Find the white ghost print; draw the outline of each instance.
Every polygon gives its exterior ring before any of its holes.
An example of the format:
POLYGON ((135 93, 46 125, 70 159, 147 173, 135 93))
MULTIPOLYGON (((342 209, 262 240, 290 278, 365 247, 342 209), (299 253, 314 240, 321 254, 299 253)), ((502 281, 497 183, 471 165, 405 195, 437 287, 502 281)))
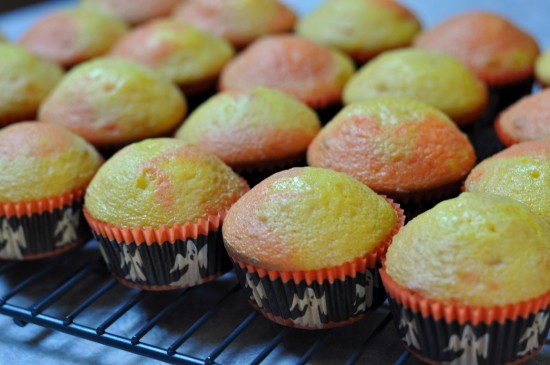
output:
POLYGON ((267 298, 262 282, 260 280, 257 285, 254 282, 251 275, 248 271, 245 276, 246 281, 244 286, 251 290, 250 300, 255 302, 260 308, 263 308, 263 304, 262 300, 267 298))
POLYGON ((541 312, 536 315, 533 324, 527 328, 523 335, 520 339, 520 343, 526 342, 525 348, 517 353, 518 356, 524 356, 540 347, 539 336, 542 335, 546 327, 550 314, 541 312))
POLYGON ((207 257, 207 245, 204 245, 199 252, 193 240, 188 240, 186 244, 186 255, 177 254, 174 265, 170 271, 172 273, 177 270, 181 270, 187 267, 187 269, 183 275, 176 281, 169 284, 173 286, 189 286, 198 284, 202 282, 203 278, 200 272, 200 268, 206 268, 208 264, 207 257))
POLYGON ((460 356, 450 362, 445 364, 458 365, 477 365, 479 356, 487 359, 489 344, 489 335, 486 334, 477 339, 472 327, 470 325, 466 325, 462 333, 462 338, 457 335, 452 335, 449 341, 449 345, 444 351, 460 353, 460 356))
POLYGON ((402 309, 400 321, 398 326, 400 330, 405 328, 406 334, 401 338, 409 347, 413 347, 416 349, 420 349, 420 344, 418 338, 418 332, 416 322, 413 316, 409 321, 406 310, 402 309))
POLYGON ((365 286, 356 283, 356 305, 359 300, 359 304, 354 314, 359 314, 372 307, 374 295, 374 289, 379 287, 378 271, 374 271, 374 275, 369 271, 367 271, 366 274, 365 286))
POLYGON ((129 269, 129 274, 124 279, 135 281, 138 279, 142 281, 146 281, 146 277, 142 270, 143 262, 140 254, 138 249, 135 250, 134 255, 130 254, 127 248, 127 245, 123 245, 123 251, 121 255, 121 269, 126 265, 129 269))
POLYGON ((0 252, 0 258, 9 259, 15 259, 19 260, 23 259, 23 256, 21 250, 27 247, 25 236, 22 227, 19 227, 15 230, 11 227, 6 219, 4 219, 1 226, 0 235, 0 242, 5 245, 0 252))
POLYGON ((307 288, 302 299, 299 298, 296 294, 294 295, 290 310, 298 309, 299 311, 304 313, 300 317, 291 320, 297 324, 306 327, 322 328, 323 324, 321 320, 321 314, 326 315, 328 312, 324 293, 320 298, 316 298, 315 291, 311 288, 307 288))
POLYGON ((63 214, 63 217, 57 224, 54 232, 55 236, 61 235, 60 239, 55 243, 55 246, 58 247, 64 246, 68 244, 73 243, 77 240, 78 236, 76 230, 79 225, 80 221, 80 215, 78 210, 73 212, 73 209, 66 209, 63 214))

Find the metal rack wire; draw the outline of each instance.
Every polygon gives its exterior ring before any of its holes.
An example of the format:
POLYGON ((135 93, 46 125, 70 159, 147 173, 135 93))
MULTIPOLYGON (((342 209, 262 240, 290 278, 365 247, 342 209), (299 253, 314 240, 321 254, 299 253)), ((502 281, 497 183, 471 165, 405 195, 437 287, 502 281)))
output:
MULTIPOLYGON (((0 313, 12 317, 16 324, 23 327, 30 323, 172 364, 225 364, 227 359, 238 355, 240 349, 228 350, 239 338, 250 345, 250 336, 257 341, 257 350, 247 363, 256 364, 279 361, 289 351, 295 355, 291 362, 298 364, 307 363, 324 351, 334 351, 329 344, 339 349, 338 362, 348 364, 367 362, 370 351, 383 332, 396 332, 389 324, 393 318, 387 306, 383 306, 365 320, 346 328, 321 331, 307 331, 281 327, 268 321, 247 306, 237 308, 241 314, 238 319, 222 314, 221 319, 228 329, 202 355, 182 348, 194 337, 198 336, 198 332, 207 325, 219 326, 220 313, 224 307, 235 307, 231 300, 244 301, 234 274, 229 273, 212 283, 171 293, 157 293, 125 288, 110 276, 97 252, 92 249, 68 254, 33 265, 31 271, 28 263, 7 262, 0 266, 0 276, 13 283, 7 292, 0 294, 0 313), (129 311, 148 300, 155 302, 160 298, 160 303, 152 307, 145 319, 130 331, 116 330, 116 325, 129 311), (173 331, 169 342, 159 345, 144 338, 176 313, 181 322, 188 323, 179 332, 173 331), (295 341, 291 337, 300 338, 300 350, 282 347, 285 340, 295 341), (74 296, 77 291, 76 305, 67 305, 62 302, 65 297, 74 296), (203 293, 210 290, 216 291, 217 299, 211 302, 203 293), (190 299, 198 310, 181 312, 181 308, 189 308, 190 299), (103 311, 98 310, 96 304, 105 301, 103 311), (33 291, 33 287, 44 288, 44 293, 33 291), (224 359, 224 353, 230 351, 230 356, 224 359), (124 292, 119 296, 114 294, 124 292)), ((404 352, 395 333, 390 333, 396 341, 390 343, 385 360, 375 362, 399 364, 410 362, 408 353, 404 352)), ((550 346, 550 340, 546 340, 545 346, 550 346)))

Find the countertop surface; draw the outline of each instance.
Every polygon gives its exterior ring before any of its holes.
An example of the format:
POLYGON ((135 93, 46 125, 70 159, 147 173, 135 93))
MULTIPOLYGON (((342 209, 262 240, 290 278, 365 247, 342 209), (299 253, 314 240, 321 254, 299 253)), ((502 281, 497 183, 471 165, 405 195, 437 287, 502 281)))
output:
MULTIPOLYGON (((41 364, 45 365, 108 364, 118 365, 161 364, 161 362, 30 324, 24 327, 16 326, 10 317, 0 316, 2 335, 0 342, 0 364, 41 364)), ((426 29, 456 13, 475 9, 488 10, 501 13, 535 36, 542 50, 550 49, 550 0, 463 0, 459 1, 443 0, 400 0, 418 15, 426 29)), ((233 326, 252 312, 238 292, 204 330, 194 342, 185 344, 187 353, 202 352, 201 346, 210 348, 234 328, 233 326)), ((259 317, 251 326, 248 334, 242 339, 237 341, 218 361, 225 364, 238 364, 253 360, 253 354, 282 329, 278 326, 259 317)), ((6 13, 0 14, 0 30, 12 40, 17 40, 21 33, 46 12, 63 7, 74 6, 75 0, 60 0, 46 2, 6 13)), ((327 350, 312 358, 309 363, 334 364, 342 362, 337 349, 345 353, 347 346, 362 335, 375 319, 379 321, 388 311, 383 308, 370 317, 349 328, 333 331, 327 341, 327 350)), ((389 325, 373 341, 368 353, 362 356, 359 363, 371 363, 378 364, 393 363, 403 351, 393 325, 389 325)), ((116 323, 116 330, 129 336, 147 320, 156 308, 174 300, 177 294, 153 294, 148 301, 143 301, 116 323)), ((209 296, 221 296, 236 284, 235 278, 229 273, 221 279, 195 291, 184 307, 184 311, 200 313, 202 300, 209 296)), ((299 345, 309 346, 311 334, 298 331, 291 335, 288 342, 267 359, 266 363, 294 363, 300 358, 299 345)), ((186 328, 184 323, 177 323, 181 313, 176 312, 148 335, 148 341, 161 343, 170 336, 176 336, 186 328)), ((118 303, 136 292, 122 288, 109 294, 94 306, 94 314, 107 316, 118 303)), ((28 275, 44 265, 44 263, 28 263, 17 269, 15 273, 0 278, 0 295, 28 275)), ((87 290, 103 285, 108 275, 92 276, 86 285, 70 293, 69 299, 59 305, 73 308, 86 294, 87 290)), ((301 15, 316 6, 320 0, 287 0, 301 15)), ((542 352, 527 364, 536 365, 550 364, 550 346, 545 346, 542 352)), ((79 259, 91 261, 97 257, 97 247, 92 243, 79 253, 79 259)), ((46 288, 38 287, 25 293, 24 299, 31 303, 38 298, 46 288)), ((76 269, 71 262, 59 268, 60 278, 76 269)), ((415 359, 409 359, 406 364, 419 364, 415 359)), ((84 316, 81 321, 95 320, 84 316)))

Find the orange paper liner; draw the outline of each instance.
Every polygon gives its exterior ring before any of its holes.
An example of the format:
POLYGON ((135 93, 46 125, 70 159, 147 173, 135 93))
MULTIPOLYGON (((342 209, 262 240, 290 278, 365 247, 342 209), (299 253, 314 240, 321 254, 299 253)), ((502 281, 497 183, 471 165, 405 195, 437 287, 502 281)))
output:
POLYGON ((0 203, 0 216, 10 217, 14 216, 18 217, 27 216, 32 216, 32 214, 39 214, 47 211, 51 213, 56 209, 61 209, 66 206, 71 205, 73 202, 81 200, 84 195, 87 186, 79 188, 71 192, 56 196, 23 202, 16 202, 0 203))
POLYGON ((507 147, 509 147, 515 144, 519 143, 519 141, 514 138, 503 129, 501 122, 501 118, 499 116, 495 121, 494 125, 495 131, 499 140, 501 141, 501 143, 507 147))
POLYGON ((484 323, 488 325, 494 322, 502 324, 508 319, 513 321, 519 317, 526 318, 530 315, 546 309, 550 304, 550 291, 547 292, 535 298, 502 306, 498 306, 486 307, 452 303, 445 302, 425 297, 399 284, 389 276, 384 265, 380 270, 381 279, 388 294, 405 307, 416 313, 420 313, 424 317, 433 317, 436 321, 442 319, 447 323, 455 321, 462 325, 469 323, 475 326, 480 323, 484 323))
POLYGON ((303 281, 308 285, 314 282, 321 283, 326 280, 331 284, 336 279, 345 280, 346 276, 355 277, 358 272, 363 272, 370 268, 375 268, 377 264, 381 262, 394 236, 401 228, 404 224, 405 219, 404 212, 397 203, 387 197, 386 199, 396 211, 398 216, 396 224, 385 240, 372 251, 361 257, 337 266, 313 270, 297 270, 293 271, 273 270, 266 269, 244 262, 229 254, 231 258, 240 268, 245 269, 249 272, 257 273, 260 278, 267 276, 273 281, 279 278, 285 283, 292 280, 297 283, 303 281))
MULTIPOLYGON (((207 235, 209 231, 216 231, 221 225, 229 209, 218 212, 209 213, 206 219, 201 218, 194 222, 186 222, 182 224, 175 224, 171 227, 161 226, 157 228, 151 227, 141 227, 133 228, 123 227, 102 221, 91 216, 84 205, 83 211, 85 217, 93 231, 100 235, 118 243, 134 243, 138 245, 145 244, 149 245, 166 242, 173 243, 177 240, 184 240, 188 238, 196 238, 200 235, 207 235)), ((248 192, 249 187, 245 180, 241 179, 243 183, 243 187, 241 196, 248 192)))

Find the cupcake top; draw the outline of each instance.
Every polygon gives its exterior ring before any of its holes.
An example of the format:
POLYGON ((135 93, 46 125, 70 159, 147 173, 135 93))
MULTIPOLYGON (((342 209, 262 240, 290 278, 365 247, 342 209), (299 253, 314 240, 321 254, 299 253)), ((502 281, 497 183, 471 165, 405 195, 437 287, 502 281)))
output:
POLYGON ((539 52, 537 44, 533 37, 523 31, 500 15, 484 12, 470 12, 455 16, 426 31, 415 39, 414 46, 444 52, 457 58, 468 67, 482 80, 491 86, 514 83, 524 80, 532 76, 535 60, 539 52))
POLYGON ((387 50, 410 45, 414 37, 421 30, 421 24, 412 12, 398 3, 390 0, 342 0, 325 2, 314 11, 301 18, 296 27, 297 33, 325 45, 334 47, 344 52, 359 62, 363 62, 387 50))
POLYGON ((447 55, 430 51, 409 48, 400 50, 389 51, 377 57, 363 67, 350 79, 345 88, 343 97, 346 104, 356 101, 382 96, 397 96, 410 98, 427 104, 440 110, 446 114, 456 123, 460 125, 471 123, 484 112, 487 102, 487 91, 485 85, 481 82, 465 67, 456 59, 447 55))
POLYGON ((102 163, 102 159, 95 149, 83 139, 64 128, 53 124, 30 122, 21 122, 0 130, 0 169, 2 173, 0 177, 0 202, 22 202, 54 197, 86 187, 102 163))
POLYGON ((170 82, 148 68, 130 61, 121 59, 98 58, 79 65, 71 70, 40 107, 39 120, 60 124, 82 136, 93 144, 102 146, 128 143, 148 137, 161 135, 175 129, 185 114, 186 108, 185 100, 177 88, 170 82))
POLYGON ((522 202, 529 206, 532 210, 550 224, 550 138, 527 142, 515 145, 483 161, 472 170, 465 183, 465 191, 486 192, 510 197, 522 202))
POLYGON ((446 115, 431 107, 408 99, 393 97, 384 97, 352 103, 343 109, 317 136, 308 149, 308 164, 315 166, 329 168, 346 173, 361 181, 377 192, 389 195, 397 198, 412 193, 418 193, 459 181, 466 176, 475 164, 475 156, 473 148, 468 139, 446 115))
POLYGON ((114 18, 123 20, 131 24, 137 24, 156 18, 169 15, 176 6, 182 2, 182 0, 102 0, 80 0, 83 7, 100 11, 114 18))
POLYGON ((550 89, 525 97, 509 107, 499 115, 495 125, 498 136, 504 145, 509 146, 515 143, 546 138, 550 138, 550 89))
POLYGON ((65 67, 69 67, 86 60, 107 53, 120 37, 126 33, 127 27, 125 23, 92 10, 77 8, 51 13, 42 18, 29 29, 25 33, 20 40, 20 44, 25 48, 44 59, 60 64, 65 67))
POLYGON ((232 58, 234 52, 230 44, 224 40, 199 31, 192 27, 170 19, 161 19, 139 26, 120 40, 112 51, 111 55, 133 60, 151 67, 179 85, 185 90, 195 88, 197 83, 208 81, 214 83, 223 66, 232 58))
POLYGON ((550 86, 550 50, 547 50, 537 58, 535 68, 535 75, 538 82, 544 87, 550 86))
POLYGON ((0 126, 13 122, 32 119, 35 119, 38 108, 41 102, 62 78, 63 72, 59 66, 40 59, 18 46, 0 42, 0 126))
POLYGON ((90 184, 85 197, 86 209, 92 217, 98 220, 123 227, 138 228, 168 226, 190 222, 195 222, 199 219, 207 219, 209 215, 225 211, 240 197, 243 191, 243 183, 231 169, 216 157, 196 147, 175 139, 165 138, 145 140, 123 148, 104 164, 90 184))
POLYGON ((300 102, 275 89, 257 88, 252 90, 223 92, 214 96, 194 111, 176 133, 176 137, 190 143, 194 143, 216 155, 233 168, 240 169, 278 161, 303 154, 311 141, 320 129, 320 123, 314 111, 300 102))
POLYGON ((353 64, 347 56, 301 37, 290 35, 265 37, 257 41, 245 50, 227 65, 222 73, 220 83, 220 89, 224 90, 233 89, 248 89, 260 86, 268 87, 280 90, 300 100, 313 107, 318 107, 340 102, 342 89, 354 70, 353 64))
POLYGON ((388 250, 385 264, 387 272, 397 283, 427 298, 461 305, 484 306, 506 305, 542 295, 550 290, 550 225, 534 214, 523 204, 508 198, 486 193, 463 193, 457 198, 441 202, 432 209, 416 217, 398 232, 388 250))
POLYGON ((226 247, 230 254, 240 260, 271 270, 311 270, 337 266, 361 257, 374 250, 386 240, 397 224, 398 218, 396 211, 386 200, 358 181, 344 174, 319 168, 307 167, 292 169, 277 173, 263 181, 245 195, 230 209, 223 226, 223 235, 226 247))
POLYGON ((172 15, 179 20, 191 24, 204 31, 214 35, 223 37, 233 44, 236 48, 242 48, 261 36, 277 33, 283 33, 291 31, 296 20, 296 16, 287 6, 276 0, 186 0, 179 5, 172 15))

